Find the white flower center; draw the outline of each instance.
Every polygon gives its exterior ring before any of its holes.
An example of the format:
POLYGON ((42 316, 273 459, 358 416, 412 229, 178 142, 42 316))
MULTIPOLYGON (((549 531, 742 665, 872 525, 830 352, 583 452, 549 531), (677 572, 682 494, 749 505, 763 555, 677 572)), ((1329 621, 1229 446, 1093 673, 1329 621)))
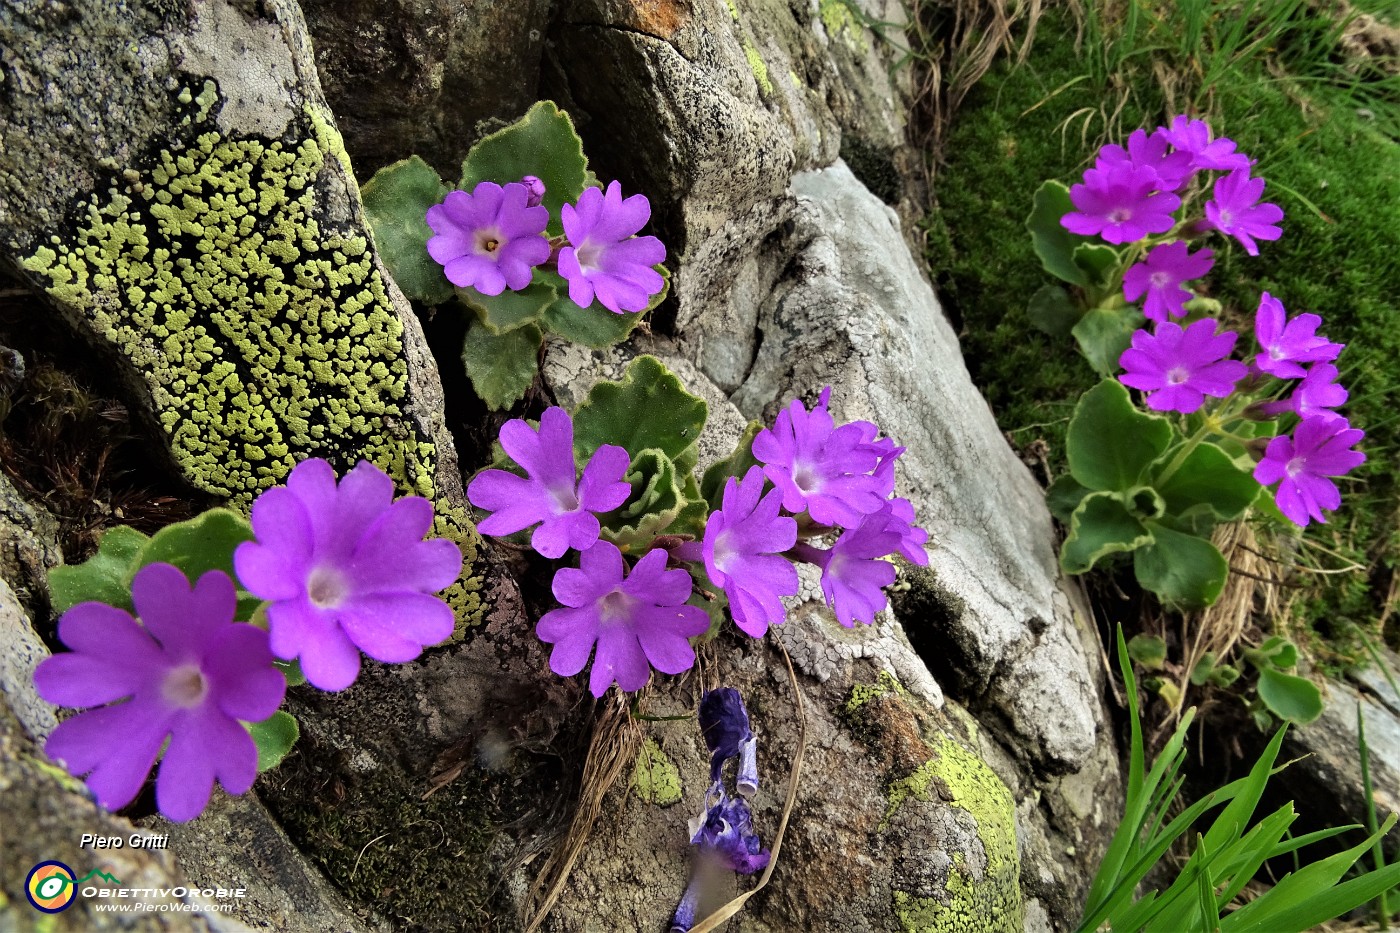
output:
POLYGON ((313 605, 320 609, 336 609, 344 600, 348 594, 349 588, 343 575, 336 569, 328 565, 320 565, 314 569, 308 577, 307 594, 313 605))
POLYGON ((820 485, 819 479, 809 465, 804 463, 796 463, 792 471, 792 478, 795 485, 805 494, 810 494, 816 491, 820 485))
POLYGON ((615 589, 598 601, 599 619, 601 624, 606 625, 621 622, 628 622, 631 618, 631 611, 633 599, 619 589, 615 589))
POLYGON ((1164 288, 1171 284, 1171 277, 1169 273, 1165 271, 1158 271, 1153 273, 1149 276, 1149 280, 1152 287, 1158 289, 1164 288))
POLYGON ((1307 461, 1305 457, 1298 456, 1291 459, 1287 464, 1285 469, 1287 474, 1290 478, 1294 478, 1301 473, 1306 472, 1307 466, 1307 461))
POLYGON ((581 245, 575 248, 575 256, 582 271, 586 273, 596 271, 601 261, 604 251, 603 244, 593 242, 591 238, 586 237, 581 245))
POLYGON ((1190 372, 1185 366, 1176 366, 1166 372, 1166 380, 1168 384, 1173 386, 1182 384, 1188 381, 1190 377, 1190 372))
POLYGON ((1111 223, 1122 223, 1132 219, 1132 211, 1127 208, 1117 208, 1109 212, 1108 219, 1111 223))
POLYGON ((479 254, 493 256, 497 253, 503 244, 504 238, 499 229, 492 227, 476 229, 474 239, 476 248, 479 254))
POLYGON ((1232 213, 1226 210, 1218 210, 1218 220, 1217 225, 1220 227, 1227 228, 1232 225, 1232 213))
POLYGON ((208 695, 209 685, 199 666, 191 663, 178 666, 168 671, 162 683, 162 696, 169 705, 183 709, 190 709, 200 706, 208 695))

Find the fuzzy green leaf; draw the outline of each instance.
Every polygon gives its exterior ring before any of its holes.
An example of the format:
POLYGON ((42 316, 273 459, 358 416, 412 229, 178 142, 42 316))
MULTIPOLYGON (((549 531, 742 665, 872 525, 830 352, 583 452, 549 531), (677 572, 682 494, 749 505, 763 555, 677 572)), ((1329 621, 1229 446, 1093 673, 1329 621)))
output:
POLYGON ((1115 284, 1120 258, 1118 251, 1109 246, 1086 242, 1082 242, 1072 250, 1071 256, 1073 264, 1082 271, 1088 285, 1100 288, 1115 284))
POLYGON ((1318 718, 1323 710, 1323 702, 1318 687, 1308 679, 1280 671, 1269 666, 1259 669, 1258 693, 1261 700, 1277 717, 1301 723, 1309 723, 1318 718))
POLYGON ((1074 210, 1067 186, 1058 181, 1048 180, 1041 185, 1034 195, 1033 209, 1025 224, 1031 236, 1034 249, 1046 271, 1065 282, 1082 286, 1088 283, 1084 270, 1073 261, 1076 247, 1086 242, 1085 238, 1072 234, 1061 225, 1061 217, 1074 210))
POLYGON ((1163 603, 1178 609, 1199 609, 1214 603, 1222 590, 1228 570, 1228 565, 1218 549, 1208 540, 1173 530, 1160 523, 1148 521, 1147 526, 1154 540, 1151 546, 1140 548, 1134 555, 1135 574, 1140 585, 1157 595, 1163 603))
POLYGON ((650 447, 660 450, 674 462, 679 473, 684 474, 694 468, 697 456, 696 443, 707 417, 707 407, 704 400, 686 391, 679 379, 653 357, 644 355, 632 360, 621 381, 599 381, 574 414, 575 447, 581 461, 589 457, 599 446, 610 443, 623 446, 633 458, 650 447))
POLYGON ((260 774, 278 765, 289 752, 299 737, 299 726, 295 718, 285 711, 279 710, 266 720, 256 723, 246 723, 245 727, 253 739, 257 749, 257 769, 260 774))
POLYGON ((721 503, 724 487, 730 477, 742 478, 750 468, 759 463, 752 453, 753 440, 764 427, 758 420, 752 420, 748 424, 736 445, 735 450, 727 457, 712 464, 705 472, 700 484, 700 493, 709 504, 711 509, 718 509, 721 503))
POLYGON ((487 330, 497 336, 505 334, 527 325, 539 323, 549 305, 555 301, 556 293, 550 285, 534 282, 521 291, 507 289, 497 296, 488 296, 470 288, 457 288, 457 294, 461 301, 473 310, 487 330))
POLYGON ((576 202, 586 183, 587 161, 571 119, 551 101, 542 101, 532 106, 519 121, 480 140, 469 152, 464 162, 460 187, 469 191, 482 181, 492 181, 501 185, 519 181, 526 175, 538 176, 545 185, 543 204, 551 213, 547 234, 555 237, 563 232, 560 211, 563 204, 576 202))
POLYGON ((131 580, 137 567, 138 554, 149 538, 135 529, 124 525, 111 528, 100 539, 98 552, 82 564, 55 567, 47 574, 54 612, 59 615, 80 602, 96 601, 129 611, 133 609, 130 590, 131 580))
POLYGON ((1071 517, 1070 531, 1061 549, 1060 564, 1066 573, 1077 574, 1087 572, 1101 559, 1113 553, 1126 553, 1153 543, 1152 535, 1140 520, 1131 513, 1117 494, 1110 492, 1095 492, 1084 498, 1071 517))
POLYGON ((1138 634, 1128 641, 1128 649, 1129 655, 1136 664, 1145 669, 1154 671, 1162 669, 1165 663, 1166 655, 1166 643, 1160 636, 1152 636, 1144 634, 1138 634))
POLYGON ((623 480, 631 485, 632 492, 622 506, 600 517, 603 538, 617 545, 626 553, 642 553, 656 536, 668 528, 680 513, 685 503, 675 464, 659 449, 646 449, 635 456, 623 480))
MULTIPOLYGON (((207 571, 221 571, 236 580, 233 562, 233 554, 238 545, 255 537, 247 517, 228 509, 215 508, 193 518, 161 529, 141 548, 136 561, 136 569, 158 561, 172 564, 181 570, 192 584, 207 571)), ((257 605, 254 599, 248 611, 257 605)), ((241 611, 240 617, 247 618, 241 611)))
POLYGON ((1132 334, 1146 321, 1141 312, 1129 305, 1109 308, 1101 307, 1090 309, 1073 327, 1071 331, 1084 355, 1094 370, 1101 375, 1110 376, 1119 370, 1119 358, 1130 345, 1132 334))
POLYGON ((569 340, 596 349, 602 349, 623 342, 642 321, 645 315, 659 305, 669 292, 670 272, 662 265, 652 267, 663 277, 663 287, 650 301, 647 307, 640 312, 619 314, 610 311, 596 301, 587 308, 580 307, 569 298, 567 282, 555 273, 547 271, 537 272, 542 279, 554 285, 559 298, 544 310, 543 321, 550 331, 569 340))
POLYGON ((377 249, 395 281, 408 298, 430 304, 438 304, 452 298, 453 286, 446 278, 442 267, 427 253, 426 242, 434 233, 424 220, 427 210, 444 199, 449 190, 433 169, 416 155, 379 170, 361 189, 361 196, 377 249))
POLYGON ((544 336, 537 326, 529 324, 501 335, 493 334, 481 321, 473 321, 465 336, 462 359, 475 391, 492 410, 505 410, 523 397, 533 383, 538 371, 538 354, 544 336))
POLYGON ((697 538, 702 537, 711 507, 701 493, 693 471, 684 475, 681 492, 684 500, 680 513, 668 529, 670 533, 688 535, 697 538))
POLYGON ((1172 439, 1173 430, 1166 418, 1141 412, 1133 406, 1126 388, 1113 379, 1106 379, 1083 395, 1077 405, 1069 426, 1066 442, 1066 451, 1072 475, 1085 487, 1096 490, 1125 491, 1137 485, 1146 468, 1165 451, 1172 439))
MULTIPOLYGON (((1260 486, 1250 472, 1240 469, 1226 451, 1207 441, 1196 447, 1166 481, 1154 484, 1172 514, 1180 514, 1195 506, 1206 505, 1217 520, 1230 521, 1240 518, 1258 496, 1260 486)), ((1166 465, 1159 462, 1154 473, 1166 465)))
POLYGON ((1050 336, 1059 339, 1066 339, 1071 335, 1073 328, 1083 316, 1084 310, 1075 303, 1067 291, 1061 285, 1044 285, 1032 295, 1027 308, 1028 316, 1035 327, 1050 336))

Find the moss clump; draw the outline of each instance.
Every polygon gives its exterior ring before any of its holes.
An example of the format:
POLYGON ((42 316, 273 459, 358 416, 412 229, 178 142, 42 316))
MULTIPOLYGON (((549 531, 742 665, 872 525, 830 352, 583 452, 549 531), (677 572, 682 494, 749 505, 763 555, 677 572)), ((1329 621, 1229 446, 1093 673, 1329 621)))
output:
POLYGON ((907 696, 907 691, 893 674, 887 671, 881 671, 876 681, 870 684, 857 684, 852 687, 850 696, 843 708, 845 715, 849 717, 855 714, 870 702, 878 698, 892 694, 907 696))
POLYGON ((964 862, 955 858, 947 883, 947 900, 920 897, 901 891, 894 892, 894 908, 902 929, 911 933, 981 933, 987 931, 1018 931, 1023 928, 1023 907, 1019 887, 1020 865, 1015 833, 1015 803, 1007 787, 979 757, 948 738, 937 744, 934 757, 909 776, 893 782, 888 789, 889 804, 882 827, 888 824, 895 811, 911 797, 923 801, 939 800, 973 815, 986 858, 986 867, 980 878, 964 862))

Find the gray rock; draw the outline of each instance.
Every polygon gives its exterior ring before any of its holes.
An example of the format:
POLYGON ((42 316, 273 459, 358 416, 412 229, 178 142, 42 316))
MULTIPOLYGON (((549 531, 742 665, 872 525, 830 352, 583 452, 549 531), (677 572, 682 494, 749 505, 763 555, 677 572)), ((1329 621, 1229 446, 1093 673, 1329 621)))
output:
POLYGON ((39 697, 32 680, 34 670, 49 653, 32 626, 28 614, 4 579, 0 577, 0 645, 4 649, 0 656, 0 694, 7 698, 14 714, 32 738, 44 740, 57 724, 53 707, 39 697))

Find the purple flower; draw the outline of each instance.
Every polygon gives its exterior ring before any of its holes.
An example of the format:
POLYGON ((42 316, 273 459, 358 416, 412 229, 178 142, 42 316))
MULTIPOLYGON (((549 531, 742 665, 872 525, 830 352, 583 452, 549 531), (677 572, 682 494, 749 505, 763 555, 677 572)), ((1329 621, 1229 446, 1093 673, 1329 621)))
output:
POLYGON ((1158 324, 1154 335, 1140 329, 1133 334, 1131 347, 1121 355, 1120 364, 1127 372, 1119 378, 1123 384, 1148 392, 1147 404, 1152 410, 1191 413, 1201 408, 1205 396, 1226 397, 1232 392, 1236 383, 1246 375, 1247 369, 1242 362, 1226 359, 1234 346, 1239 335, 1231 331, 1216 334, 1217 321, 1203 318, 1183 330, 1179 325, 1169 322, 1158 324))
POLYGON ((721 790, 717 801, 708 807, 704 814, 692 821, 691 843, 700 847, 702 857, 713 858, 726 867, 740 874, 748 875, 762 870, 769 863, 770 853, 762 848, 761 841, 753 828, 750 808, 743 798, 730 798, 721 790))
POLYGON ((1159 130, 1173 147, 1191 157, 1192 169, 1226 171, 1251 169, 1251 162, 1245 154, 1236 152, 1236 143, 1225 137, 1213 139, 1210 128, 1204 121, 1192 119, 1184 115, 1178 115, 1172 121, 1169 127, 1159 130))
POLYGON ((526 184, 510 183, 503 186, 484 180, 469 194, 461 190, 449 192, 443 202, 428 209, 425 219, 436 235, 427 240, 427 250, 433 259, 444 266, 445 275, 455 286, 473 288, 485 295, 497 296, 507 288, 520 291, 531 283, 534 267, 546 261, 550 255, 549 242, 542 234, 548 223, 548 209, 530 204, 531 190, 526 184))
POLYGON ((1173 241, 1155 247, 1147 253, 1144 261, 1130 267, 1125 273, 1123 292, 1126 300, 1133 302, 1146 295, 1143 310, 1148 318, 1159 322, 1184 315, 1184 305, 1191 297, 1191 292, 1182 287, 1182 283, 1205 276, 1213 266, 1213 251, 1207 248, 1191 256, 1185 242, 1173 241))
POLYGON ((446 539, 422 540, 433 524, 433 506, 423 497, 411 496, 394 501, 394 483, 380 468, 362 460, 337 483, 333 469, 324 459, 307 459, 295 467, 284 485, 267 490, 252 504, 251 521, 257 540, 239 545, 233 559, 242 586, 267 602, 271 650, 282 659, 298 658, 309 683, 328 692, 346 689, 359 674, 360 652, 382 662, 401 663, 418 657, 424 647, 440 643, 454 632, 454 612, 433 593, 452 584, 460 573, 463 558, 457 545, 446 539))
POLYGON ((698 715, 701 731, 711 755, 711 783, 720 783, 723 765, 731 758, 740 757, 737 781, 738 792, 747 797, 757 792, 756 739, 751 730, 748 714, 738 690, 726 687, 707 691, 701 698, 698 715))
POLYGON ((1100 170, 1123 166, 1146 169, 1156 176, 1158 189, 1164 191, 1175 191, 1181 188, 1193 173, 1192 158, 1189 153, 1179 152, 1168 153, 1169 143, 1165 129, 1160 128, 1149 135, 1145 129, 1137 129, 1130 135, 1126 149, 1116 145, 1105 145, 1100 151, 1095 167, 1100 170))
POLYGON ((1286 517, 1299 526, 1308 526, 1310 518, 1325 523, 1324 510, 1336 510, 1342 500, 1336 486, 1328 477, 1344 475, 1365 461, 1365 454, 1350 449, 1365 436, 1363 430, 1351 428, 1345 418, 1308 417, 1299 423, 1292 438, 1280 435, 1269 442, 1263 460, 1255 467, 1254 478, 1263 485, 1279 484, 1276 494, 1276 504, 1286 517))
POLYGON ((1262 350, 1255 358, 1255 364, 1260 370, 1282 379, 1301 378, 1305 373, 1302 363, 1329 362, 1337 358, 1344 346, 1330 342, 1315 332, 1323 319, 1316 314, 1304 313, 1288 321, 1283 303, 1264 291, 1256 314, 1255 335, 1262 350))
POLYGON ((891 498, 888 503, 888 511, 886 521, 886 528, 896 532, 899 536, 898 552, 910 562, 920 566, 927 566, 930 560, 924 546, 928 539, 928 532, 921 528, 914 526, 915 512, 912 502, 903 498, 891 498))
POLYGON ((856 620, 871 625, 875 615, 889 603, 883 588, 896 580, 896 570, 889 561, 880 559, 898 551, 902 540, 897 525, 891 525, 888 512, 863 517, 859 525, 842 533, 831 548, 824 550, 807 545, 798 545, 795 550, 799 557, 822 567, 821 586, 827 601, 844 627, 852 628, 856 620))
POLYGON ((526 187, 528 192, 526 203, 528 207, 535 207, 541 205, 547 189, 542 179, 532 175, 527 175, 522 178, 520 183, 526 187))
POLYGON ((1109 162, 1102 168, 1089 169, 1084 175, 1084 183, 1073 185, 1070 190, 1071 201, 1077 210, 1062 216, 1061 224, 1073 233, 1087 236, 1098 235, 1107 242, 1117 244, 1137 241, 1150 234, 1167 232, 1176 225, 1172 213, 1181 205, 1177 195, 1159 190, 1160 180, 1153 168, 1133 165, 1129 162, 1109 162))
POLYGON ((1274 415, 1291 412, 1303 418, 1317 417, 1326 419, 1341 418, 1339 414, 1332 410, 1344 404, 1349 396, 1347 389, 1336 382, 1339 374, 1337 367, 1329 363, 1316 363, 1309 368, 1288 399, 1262 404, 1261 408, 1266 414, 1274 415))
POLYGON ((813 520, 824 525, 856 525, 863 515, 879 511, 886 494, 885 483, 893 483, 893 461, 903 449, 871 440, 879 430, 869 422, 852 422, 836 428, 827 408, 831 387, 822 390, 817 406, 810 411, 796 398, 776 418, 773 428, 758 432, 751 447, 754 457, 765 465, 762 470, 781 492, 783 508, 795 514, 809 512, 813 520), (873 475, 883 461, 891 465, 889 474, 873 475))
POLYGON ((1214 229, 1236 238, 1251 256, 1259 255, 1256 240, 1276 241, 1282 234, 1277 224, 1284 216, 1283 210, 1273 203, 1258 203, 1266 184, 1262 178, 1251 178, 1248 169, 1238 169, 1218 178, 1213 188, 1213 199, 1205 205, 1205 220, 1200 223, 1203 228, 1214 229))
POLYGON ((481 533, 496 536, 511 534, 541 522, 530 540, 535 551, 548 558, 560 558, 570 547, 583 552, 599 539, 600 526, 596 515, 620 507, 631 493, 631 486, 622 480, 631 460, 625 449, 614 445, 600 445, 584 468, 581 479, 576 480, 572 418, 563 408, 551 407, 542 414, 538 432, 521 419, 509 420, 500 430, 500 441, 507 454, 528 473, 524 478, 502 470, 486 470, 473 479, 467 490, 472 505, 494 513, 477 525, 481 533))
POLYGON ((233 621, 236 605, 234 584, 224 572, 208 571, 192 588, 181 570, 161 562, 142 568, 132 580, 132 597, 140 622, 124 611, 99 602, 80 602, 60 618, 58 636, 71 651, 45 659, 33 674, 39 694, 54 705, 93 708, 63 721, 47 740, 46 752, 76 775, 84 775, 100 806, 115 811, 135 799, 168 738, 156 785, 159 810, 172 821, 187 822, 205 809, 216 779, 232 795, 249 791, 257 773, 257 749, 240 721, 259 722, 271 716, 281 704, 287 682, 274 665, 266 631, 233 621))
POLYGON ((696 658, 688 639, 706 633, 710 622, 705 610, 684 604, 692 590, 692 579, 684 569, 666 570, 666 550, 658 548, 648 551, 628 574, 619 548, 601 540, 580 555, 580 567, 559 569, 553 580, 552 592, 564 607, 547 612, 535 629, 540 640, 554 645, 550 660, 551 671, 567 677, 582 671, 597 645, 597 655, 590 674, 590 691, 600 698, 614 681, 624 693, 641 689, 648 681, 652 668, 675 675, 691 668, 696 658))
POLYGON ((665 246, 654 236, 634 237, 650 219, 649 199, 639 193, 623 200, 619 183, 613 180, 605 193, 596 188, 586 188, 575 205, 563 204, 561 218, 570 246, 561 249, 558 259, 559 273, 569 281, 569 298, 580 307, 588 307, 596 296, 600 303, 614 313, 638 312, 646 309, 650 299, 664 287, 663 277, 652 267, 665 260, 665 246))
POLYGON ((794 519, 779 514, 781 491, 775 488, 763 496, 764 474, 756 464, 749 469, 742 481, 732 476, 726 481, 720 509, 710 512, 702 543, 704 563, 710 579, 726 593, 735 622, 743 631, 756 638, 763 637, 769 624, 780 624, 786 615, 780 597, 798 593, 799 581, 795 568, 782 554, 796 542, 797 524, 794 519))

